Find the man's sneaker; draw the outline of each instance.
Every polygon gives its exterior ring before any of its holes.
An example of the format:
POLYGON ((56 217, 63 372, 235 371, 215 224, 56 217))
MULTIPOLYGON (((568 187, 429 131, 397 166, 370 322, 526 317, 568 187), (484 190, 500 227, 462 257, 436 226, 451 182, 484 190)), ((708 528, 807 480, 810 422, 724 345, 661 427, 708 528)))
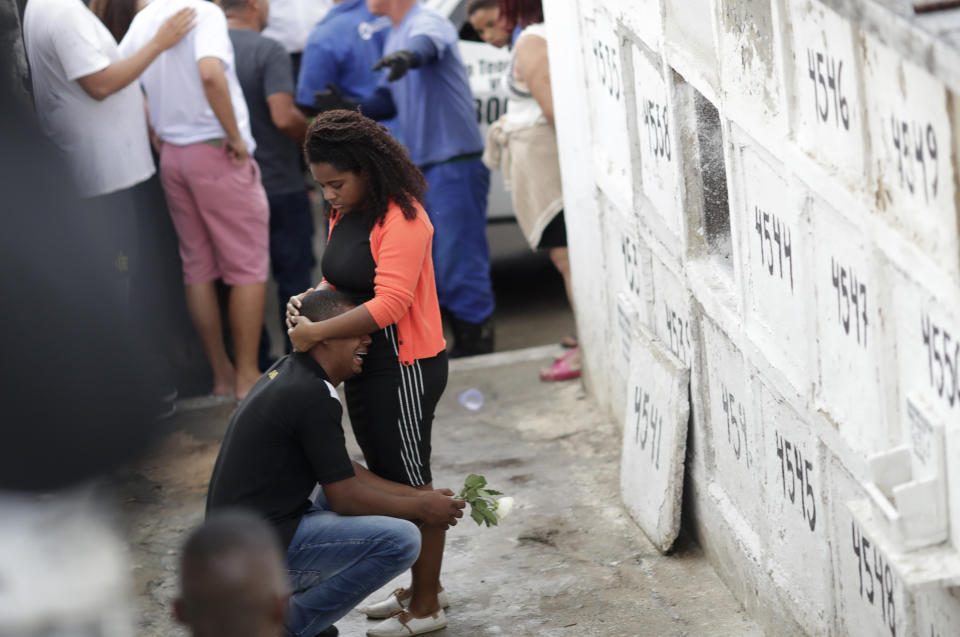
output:
POLYGON ((441 607, 435 614, 421 618, 414 617, 407 611, 399 612, 368 630, 367 637, 408 637, 435 631, 446 627, 447 623, 444 611, 441 607))
POLYGON ((334 625, 332 625, 314 636, 317 637, 338 637, 339 633, 338 628, 334 625))
MULTIPOLYGON (((379 619, 388 618, 392 614, 399 611, 405 610, 409 604, 409 598, 401 601, 399 597, 406 589, 400 588, 394 591, 385 599, 379 602, 368 605, 360 610, 372 619, 379 619)), ((445 589, 438 592, 438 601, 442 609, 449 607, 449 597, 445 589)))

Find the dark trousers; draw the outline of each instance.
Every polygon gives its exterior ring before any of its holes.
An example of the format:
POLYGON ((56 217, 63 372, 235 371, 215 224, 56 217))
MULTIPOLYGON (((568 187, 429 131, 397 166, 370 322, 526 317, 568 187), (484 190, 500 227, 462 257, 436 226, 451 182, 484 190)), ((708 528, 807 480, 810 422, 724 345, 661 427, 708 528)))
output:
POLYGON ((434 227, 433 257, 439 305, 461 320, 471 323, 483 323, 494 311, 494 298, 490 276, 490 262, 486 231, 486 214, 489 185, 489 171, 479 158, 462 161, 455 161, 437 164, 426 168, 423 172, 429 186, 425 199, 425 209, 434 227))
POLYGON ((104 279, 108 281, 113 292, 114 311, 137 330, 138 338, 146 353, 152 384, 157 387, 169 387, 173 382, 166 355, 171 346, 178 321, 184 324, 186 315, 183 297, 177 243, 158 178, 154 176, 129 188, 85 200, 88 210, 88 219, 101 241, 100 260, 104 279))
MULTIPOLYGON (((310 203, 306 190, 296 192, 277 194, 268 194, 270 213, 270 253, 272 273, 278 289, 278 294, 281 326, 284 322, 286 305, 290 296, 301 293, 311 285, 311 273, 314 262, 312 242, 314 227, 310 203)), ((286 341, 286 351, 290 352, 290 343, 286 341)))
POLYGON ((396 325, 390 325, 371 334, 372 341, 361 373, 345 382, 345 394, 352 427, 369 469, 380 477, 411 486, 420 486, 432 482, 430 462, 432 427, 435 409, 446 387, 448 376, 448 358, 445 349, 432 358, 418 359, 411 365, 404 365, 397 359, 398 335, 396 325))
POLYGON ((136 254, 138 247, 138 207, 134 191, 136 186, 127 188, 84 200, 88 209, 88 222, 100 240, 98 254, 99 264, 104 280, 109 281, 113 299, 113 311, 117 312, 125 321, 130 319, 130 307, 131 279, 134 268, 139 266, 139 258, 136 254))

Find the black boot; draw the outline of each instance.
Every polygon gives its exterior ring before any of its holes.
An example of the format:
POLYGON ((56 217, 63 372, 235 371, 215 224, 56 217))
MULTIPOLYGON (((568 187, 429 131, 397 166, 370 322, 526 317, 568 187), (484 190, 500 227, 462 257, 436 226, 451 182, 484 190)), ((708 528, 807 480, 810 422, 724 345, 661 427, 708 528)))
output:
POLYGON ((315 637, 336 637, 339 635, 339 631, 335 625, 331 625, 331 626, 317 634, 315 637))
POLYGON ((492 315, 480 323, 467 322, 451 315, 451 324, 454 336, 454 345, 449 356, 453 358, 492 353, 494 349, 494 325, 492 315))

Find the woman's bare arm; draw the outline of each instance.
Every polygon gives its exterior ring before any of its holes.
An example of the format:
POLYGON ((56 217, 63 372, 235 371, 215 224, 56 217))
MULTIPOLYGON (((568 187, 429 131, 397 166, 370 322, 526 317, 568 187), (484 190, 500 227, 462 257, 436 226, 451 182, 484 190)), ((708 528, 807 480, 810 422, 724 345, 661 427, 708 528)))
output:
POLYGON ((554 125, 554 114, 546 40, 538 35, 528 34, 517 41, 514 60, 514 75, 515 79, 526 84, 530 92, 536 100, 550 125, 554 125))

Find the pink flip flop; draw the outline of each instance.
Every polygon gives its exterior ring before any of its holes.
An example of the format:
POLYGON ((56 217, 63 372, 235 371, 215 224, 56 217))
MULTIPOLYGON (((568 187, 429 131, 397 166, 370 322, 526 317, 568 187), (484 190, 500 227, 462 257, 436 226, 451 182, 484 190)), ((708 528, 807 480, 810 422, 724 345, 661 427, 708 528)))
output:
POLYGON ((558 360, 550 367, 541 369, 539 375, 541 380, 550 381, 569 380, 581 377, 581 369, 570 367, 569 360, 574 353, 578 351, 578 348, 573 348, 567 355, 558 360))
POLYGON ((554 363, 556 363, 569 358, 574 355, 580 350, 577 346, 572 348, 566 349, 561 353, 555 356, 554 357, 554 363))

